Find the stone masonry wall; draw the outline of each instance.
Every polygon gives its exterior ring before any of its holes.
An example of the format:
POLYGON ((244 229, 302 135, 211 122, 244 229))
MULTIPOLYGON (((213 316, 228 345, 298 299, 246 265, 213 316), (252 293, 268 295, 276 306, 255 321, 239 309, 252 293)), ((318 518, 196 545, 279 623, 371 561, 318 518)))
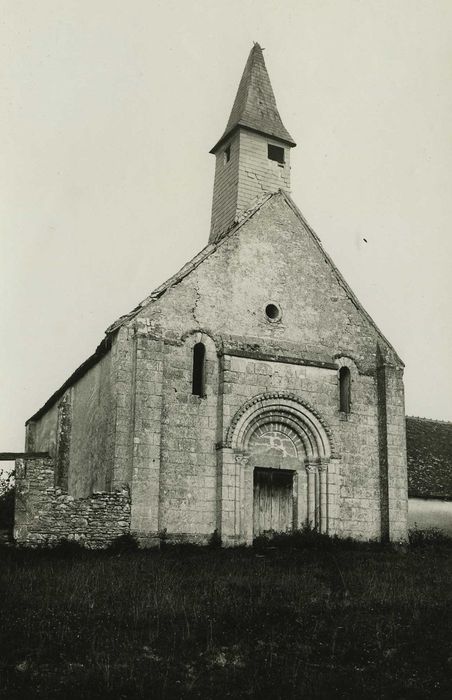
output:
POLYGON ((189 534, 192 538, 195 534, 200 539, 208 539, 216 527, 216 511, 217 483, 216 462, 218 384, 218 359, 215 344, 207 334, 193 333, 186 338, 181 346, 166 344, 164 368, 160 492, 160 528, 181 538, 189 534), (201 397, 192 394, 193 347, 198 342, 203 342, 206 348, 205 369, 205 395, 201 397))
POLYGON ((47 452, 54 457, 56 452, 57 440, 58 418, 58 404, 55 404, 39 419, 35 422, 29 423, 27 433, 26 449, 47 452))
POLYGON ((114 388, 112 384, 112 352, 111 350, 82 377, 75 384, 72 388, 72 424, 70 440, 70 467, 68 473, 68 492, 76 498, 85 497, 96 491, 106 491, 113 465, 113 436, 109 426, 114 415, 114 388))
POLYGON ((30 422, 27 426, 26 450, 46 452, 56 459, 56 483, 76 498, 85 497, 96 491, 110 490, 114 463, 116 404, 116 377, 113 373, 117 342, 114 342, 111 350, 107 353, 69 388, 65 392, 53 406, 35 421, 30 422))
MULTIPOLYGON (((379 423, 377 380, 377 345, 384 345, 388 361, 400 370, 397 356, 371 323, 343 283, 308 229, 281 195, 275 195, 198 267, 171 287, 159 298, 151 301, 130 324, 146 324, 148 337, 161 338, 164 346, 161 457, 161 493, 159 527, 195 533, 212 530, 213 505, 208 494, 197 496, 204 488, 213 489, 214 476, 212 456, 215 430, 220 443, 234 412, 246 399, 263 391, 281 388, 296 391, 324 416, 337 438, 337 450, 342 459, 331 467, 337 492, 336 531, 342 535, 363 538, 381 535, 379 423), (210 401, 191 396, 189 363, 183 339, 197 332, 214 339, 219 355, 217 369, 224 362, 224 375, 219 374, 218 389, 213 386, 210 401), (337 371, 322 369, 322 362, 339 367, 346 363, 352 374, 352 409, 349 415, 340 415, 337 371), (270 323, 265 314, 265 305, 271 302, 280 306, 281 316, 277 323, 270 323), (254 352, 258 359, 239 357, 254 352), (300 358, 300 362, 291 364, 290 357, 300 358), (267 354, 274 362, 265 362, 267 354)), ((405 468, 401 445, 402 437, 398 427, 389 439, 399 460, 397 468, 401 479, 405 468)), ((396 412, 387 411, 391 425, 399 424, 399 404, 403 399, 403 385, 400 378, 396 412)), ((401 490, 393 502, 395 510, 404 498, 401 490)), ((399 533, 403 530, 404 515, 400 516, 399 533)))
POLYGON ((70 452, 72 433, 72 403, 73 393, 72 388, 69 388, 60 400, 58 404, 58 411, 57 446, 55 460, 56 466, 55 481, 55 485, 61 487, 64 491, 68 491, 68 480, 70 460, 70 452))
POLYGON ((377 371, 377 377, 379 400, 379 440, 380 462, 380 484, 382 532, 382 538, 390 541, 405 540, 408 523, 408 490, 406 461, 406 426, 402 370, 387 362, 384 357, 380 357, 380 365, 377 371))
POLYGON ((349 362, 352 372, 352 411, 346 418, 339 410, 338 370, 274 362, 265 362, 242 357, 224 356, 223 386, 224 438, 232 417, 248 398, 273 390, 283 390, 293 392, 303 401, 317 410, 331 430, 334 440, 335 455, 340 457, 338 474, 334 473, 335 465, 331 468, 329 494, 335 496, 337 507, 334 513, 330 513, 329 532, 349 536, 359 539, 380 538, 380 502, 378 448, 378 425, 375 378, 359 374, 353 366, 353 362, 349 362))
POLYGON ((376 373, 376 349, 381 337, 350 296, 312 236, 280 195, 275 195, 262 206, 242 228, 228 238, 198 267, 179 282, 170 287, 160 298, 152 301, 140 312, 139 318, 149 318, 149 331, 156 337, 178 339, 191 330, 207 331, 212 337, 225 339, 234 336, 263 348, 268 343, 283 346, 290 343, 298 355, 309 357, 314 355, 332 360, 336 355, 344 354, 354 359, 362 373, 376 373), (283 312, 279 323, 269 323, 265 315, 265 305, 270 302, 278 304, 283 312))
MULTIPOLYGON (((381 529, 376 377, 359 372, 353 360, 342 355, 327 367, 311 366, 300 360, 277 362, 277 347, 273 347, 275 362, 225 353, 219 357, 216 345, 207 333, 193 332, 178 342, 168 339, 159 341, 147 336, 149 325, 142 323, 136 326, 136 399, 132 414, 134 427, 132 495, 133 505, 133 531, 142 538, 155 538, 164 531, 171 537, 207 539, 216 528, 218 515, 218 482, 216 446, 224 440, 233 416, 247 399, 267 391, 278 390, 290 391, 321 414, 334 436, 336 460, 330 465, 329 496, 331 507, 329 526, 330 532, 362 539, 379 538, 381 529), (202 341, 206 347, 206 394, 203 398, 191 394, 193 345, 202 341), (345 417, 339 410, 338 368, 345 365, 350 368, 352 379, 352 411, 345 417)), ((124 480, 129 469, 124 461, 124 480)), ((238 354, 240 345, 236 338, 235 345, 238 354)))
POLYGON ((87 498, 75 498, 54 485, 55 475, 54 459, 16 459, 16 498, 14 536, 17 543, 30 546, 54 544, 63 539, 74 539, 90 548, 99 548, 107 546, 118 536, 128 533, 130 529, 130 503, 129 492, 127 488, 118 489, 112 493, 98 492, 87 498))
POLYGON ((217 456, 233 416, 248 398, 273 390, 291 391, 321 414, 335 439, 335 458, 330 464, 329 496, 331 532, 363 539, 380 537, 386 511, 390 538, 403 538, 406 527, 404 431, 402 368, 396 356, 348 291, 312 235, 282 195, 275 195, 202 263, 149 303, 118 331, 111 353, 111 389, 107 387, 110 410, 105 425, 112 467, 109 479, 105 474, 105 491, 111 486, 113 493, 93 494, 93 498, 75 498, 54 487, 54 463, 27 462, 20 492, 25 508, 19 505, 17 527, 19 541, 37 541, 52 535, 75 534, 94 544, 131 529, 146 544, 164 532, 174 537, 207 540, 218 524, 219 474, 217 456), (202 341, 206 348, 206 396, 193 396, 191 382, 193 345, 202 341), (342 365, 350 368, 352 383, 352 412, 346 416, 339 411, 338 370, 342 365), (277 304, 282 312, 277 322, 270 322, 264 311, 267 303, 277 304), (376 359, 379 344, 385 352, 384 372, 376 359), (123 484, 131 487, 132 513, 123 484))
POLYGON ((144 534, 148 537, 155 537, 159 530, 159 505, 161 462, 162 381, 163 365, 163 342, 148 337, 136 329, 135 346, 135 357, 133 365, 135 391, 131 417, 133 445, 130 455, 131 463, 132 519, 132 531, 139 536, 144 534))
POLYGON ((180 540, 197 537, 197 541, 206 541, 215 528, 217 411, 218 377, 218 359, 215 345, 209 336, 195 331, 179 339, 171 330, 159 339, 151 328, 148 319, 138 319, 123 332, 117 343, 116 361, 117 391, 115 467, 114 484, 130 483, 132 504, 131 519, 131 530, 145 546, 154 544, 162 533, 180 540), (206 397, 192 396, 192 377, 193 347, 197 341, 206 344, 206 397))

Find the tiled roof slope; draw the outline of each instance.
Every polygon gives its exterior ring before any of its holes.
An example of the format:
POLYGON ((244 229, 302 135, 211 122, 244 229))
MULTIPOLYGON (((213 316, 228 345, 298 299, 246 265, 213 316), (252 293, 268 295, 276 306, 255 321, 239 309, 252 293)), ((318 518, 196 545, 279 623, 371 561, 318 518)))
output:
POLYGON ((264 61, 262 49, 259 44, 255 43, 249 55, 239 86, 226 129, 221 138, 211 151, 213 154, 231 132, 240 126, 280 139, 292 146, 296 145, 291 136, 283 124, 276 105, 276 101, 264 61))
POLYGON ((408 480, 409 496, 415 497, 452 499, 452 422, 439 421, 415 417, 406 417, 408 480))

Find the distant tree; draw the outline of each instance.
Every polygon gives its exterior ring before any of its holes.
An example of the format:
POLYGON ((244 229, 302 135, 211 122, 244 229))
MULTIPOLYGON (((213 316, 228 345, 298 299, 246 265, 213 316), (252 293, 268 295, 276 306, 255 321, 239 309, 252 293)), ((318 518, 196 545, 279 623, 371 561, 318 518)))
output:
POLYGON ((15 480, 15 474, 13 470, 0 469, 0 529, 12 529, 14 521, 15 480))

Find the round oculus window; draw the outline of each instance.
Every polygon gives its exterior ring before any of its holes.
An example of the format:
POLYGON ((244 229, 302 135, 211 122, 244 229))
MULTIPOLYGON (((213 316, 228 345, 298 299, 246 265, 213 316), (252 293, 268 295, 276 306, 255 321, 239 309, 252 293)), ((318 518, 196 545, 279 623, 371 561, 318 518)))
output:
POLYGON ((281 317, 281 311, 279 307, 275 304, 273 303, 268 303, 265 308, 265 312, 267 319, 268 320, 273 322, 278 321, 281 317))

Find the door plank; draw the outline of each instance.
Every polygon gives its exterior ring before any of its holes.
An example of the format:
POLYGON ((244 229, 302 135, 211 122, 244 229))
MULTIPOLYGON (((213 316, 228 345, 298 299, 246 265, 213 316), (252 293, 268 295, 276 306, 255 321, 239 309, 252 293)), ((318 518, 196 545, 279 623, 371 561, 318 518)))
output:
POLYGON ((253 516, 253 527, 254 537, 269 531, 280 532, 286 532, 292 530, 293 524, 293 472, 256 467, 254 471, 253 516))

